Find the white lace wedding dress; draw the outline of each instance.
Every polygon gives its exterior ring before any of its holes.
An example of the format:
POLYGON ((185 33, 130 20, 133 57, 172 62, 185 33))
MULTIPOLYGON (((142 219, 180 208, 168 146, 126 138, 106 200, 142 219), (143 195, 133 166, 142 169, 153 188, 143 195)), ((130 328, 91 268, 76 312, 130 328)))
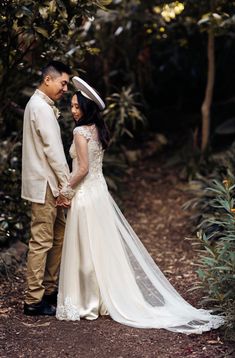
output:
MULTIPOLYGON (((61 265, 59 285, 58 301, 56 317, 61 320, 95 319, 100 315, 108 314, 116 321, 126 325, 142 328, 163 328, 174 332, 191 333, 201 333, 217 327, 223 324, 223 318, 212 314, 206 310, 194 308, 182 298, 168 281, 148 253, 135 233, 126 220, 109 193, 102 171, 103 150, 97 138, 97 131, 94 125, 90 127, 76 127, 74 131, 84 136, 88 140, 89 163, 89 173, 77 187, 75 196, 72 200, 71 207, 68 211, 61 265)), ((73 159, 73 171, 77 171, 79 167, 74 144, 70 147, 70 154, 73 159)))

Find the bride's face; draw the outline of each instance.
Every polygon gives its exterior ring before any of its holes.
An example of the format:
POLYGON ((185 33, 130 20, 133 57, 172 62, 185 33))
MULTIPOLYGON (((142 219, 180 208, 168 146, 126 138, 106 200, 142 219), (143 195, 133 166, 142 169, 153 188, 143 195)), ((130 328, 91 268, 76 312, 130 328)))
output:
POLYGON ((75 121, 78 122, 81 118, 83 116, 83 112, 81 110, 78 102, 77 97, 75 94, 72 98, 71 105, 71 109, 72 115, 75 121))

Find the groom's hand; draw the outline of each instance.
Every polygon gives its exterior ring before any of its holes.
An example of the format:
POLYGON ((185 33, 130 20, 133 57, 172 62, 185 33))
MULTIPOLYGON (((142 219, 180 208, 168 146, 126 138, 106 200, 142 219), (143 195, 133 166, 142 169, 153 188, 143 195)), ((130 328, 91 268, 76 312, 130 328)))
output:
POLYGON ((61 206, 65 208, 69 208, 71 204, 71 200, 70 200, 61 194, 57 197, 56 202, 56 207, 59 206, 61 206))

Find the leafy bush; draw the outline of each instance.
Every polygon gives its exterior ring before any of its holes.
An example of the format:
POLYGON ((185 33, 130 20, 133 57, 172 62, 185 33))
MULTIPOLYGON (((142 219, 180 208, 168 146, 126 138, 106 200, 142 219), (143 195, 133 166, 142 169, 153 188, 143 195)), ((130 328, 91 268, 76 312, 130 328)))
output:
POLYGON ((137 97, 137 93, 134 93, 131 87, 126 88, 124 86, 119 93, 114 93, 107 97, 107 107, 104 112, 104 117, 112 135, 111 139, 111 143, 115 143, 115 144, 126 136, 133 138, 133 133, 138 127, 138 125, 142 127, 145 122, 145 117, 141 112, 138 107, 137 97))
POLYGON ((21 142, 16 139, 10 139, 4 141, 1 145, 0 182, 1 182, 0 197, 2 208, 0 219, 0 246, 9 246, 14 240, 19 239, 23 241, 27 241, 29 237, 29 227, 30 209, 28 203, 21 199, 21 142))
POLYGON ((206 302, 213 302, 215 306, 227 316, 227 328, 226 333, 231 337, 233 336, 232 332, 235 327, 235 312, 234 308, 235 304, 235 215, 234 203, 235 197, 235 179, 234 175, 235 161, 235 144, 234 142, 228 150, 213 155, 210 159, 211 169, 213 170, 209 171, 204 164, 202 174, 197 174, 196 179, 189 183, 191 199, 183 206, 191 213, 190 218, 197 234, 197 240, 193 239, 193 243, 197 248, 199 253, 198 264, 199 267, 197 271, 201 283, 194 288, 202 288, 205 294, 204 298, 206 302))
POLYGON ((213 204, 213 199, 215 199, 217 194, 216 191, 206 189, 209 187, 214 187, 214 180, 221 182, 228 177, 233 178, 233 176, 235 165, 235 143, 233 143, 229 149, 225 151, 211 155, 210 158, 204 160, 200 165, 200 172, 198 171, 194 176, 194 180, 189 181, 189 190, 188 190, 190 198, 184 205, 184 209, 190 212, 190 219, 195 231, 201 230, 205 231, 209 236, 211 228, 208 228, 207 219, 214 217, 216 220, 216 209, 213 204))
POLYGON ((81 62, 90 49, 91 45, 87 43, 84 37, 85 31, 84 27, 87 19, 95 16, 97 9, 104 9, 112 0, 96 0, 92 1, 74 0, 62 0, 58 1, 54 0, 31 1, 27 0, 4 0, 0 2, 0 41, 1 45, 0 68, 0 115, 1 135, 5 140, 11 133, 12 129, 16 130, 15 121, 15 117, 12 113, 16 107, 25 105, 23 93, 30 85, 37 81, 40 74, 40 69, 48 62, 53 59, 62 61, 71 66, 74 70, 79 67, 81 62))
POLYGON ((113 93, 108 97, 106 98, 107 106, 104 112, 104 119, 111 133, 111 140, 109 149, 105 155, 104 162, 104 173, 110 189, 114 191, 117 191, 117 186, 127 167, 127 162, 130 163, 127 159, 128 150, 127 148, 129 144, 128 140, 133 139, 138 129, 142 128, 145 123, 145 118, 138 105, 137 98, 138 94, 134 92, 131 87, 127 88, 123 87, 120 92, 113 93))
POLYGON ((216 180, 212 180, 205 191, 207 199, 207 203, 205 204, 206 212, 204 210, 204 218, 199 225, 204 228, 197 233, 198 241, 193 243, 198 248, 199 256, 198 265, 199 267, 197 271, 201 283, 195 288, 202 288, 205 294, 204 298, 204 302, 211 302, 227 316, 227 334, 231 335, 232 330, 235 329, 235 314, 234 310, 235 302, 235 215, 234 201, 235 189, 234 178, 230 177, 228 180, 224 180, 223 184, 216 180))

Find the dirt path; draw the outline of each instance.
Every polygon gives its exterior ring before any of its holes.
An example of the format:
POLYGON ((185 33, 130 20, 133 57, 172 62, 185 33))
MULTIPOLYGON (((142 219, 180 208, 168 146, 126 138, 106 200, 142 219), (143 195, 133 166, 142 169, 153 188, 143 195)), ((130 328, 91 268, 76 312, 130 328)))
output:
MULTIPOLYGON (((113 321, 109 317, 96 319, 96 321, 64 322, 59 321, 54 318, 46 318, 27 317, 22 314, 24 284, 24 267, 9 281, 5 280, 1 284, 0 358, 11 357, 43 357, 114 358, 125 358, 129 357, 142 358, 222 358, 231 357, 235 355, 231 345, 224 343, 218 330, 200 335, 188 336, 169 332, 164 330, 144 329, 136 329, 121 325, 113 321)), ((183 239, 191 234, 191 230, 187 220, 187 213, 182 211, 181 206, 187 199, 183 189, 185 185, 177 179, 176 170, 162 169, 161 163, 156 164, 156 160, 148 160, 136 167, 126 180, 121 207, 125 215, 154 259, 178 291, 191 303, 197 306, 201 294, 187 291, 193 284, 197 278, 195 272, 195 255, 190 244, 183 239)))

